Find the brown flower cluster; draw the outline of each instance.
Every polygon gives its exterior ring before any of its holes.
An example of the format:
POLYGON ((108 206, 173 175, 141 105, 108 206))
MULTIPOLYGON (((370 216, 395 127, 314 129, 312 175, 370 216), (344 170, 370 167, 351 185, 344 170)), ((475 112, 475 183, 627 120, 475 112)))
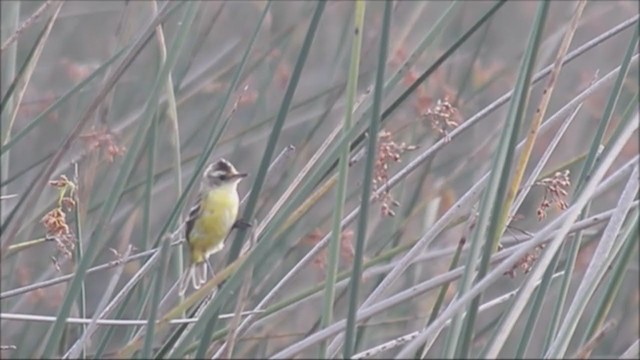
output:
MULTIPOLYGON (((404 152, 414 150, 418 147, 411 145, 404 143, 397 143, 393 140, 392 135, 389 131, 383 129, 378 136, 378 152, 374 170, 373 185, 375 193, 382 186, 387 183, 389 176, 389 163, 394 162, 401 162, 401 157, 404 152)), ((388 188, 375 197, 382 202, 381 212, 385 216, 395 216, 395 212, 391 208, 400 205, 391 195, 388 188)))
POLYGON ((447 97, 443 99, 438 99, 436 104, 425 112, 423 116, 430 121, 432 128, 444 137, 446 142, 450 141, 449 130, 455 129, 460 123, 459 110, 450 103, 447 97))
POLYGON ((234 114, 237 110, 240 105, 245 105, 252 104, 257 100, 258 94, 255 89, 250 88, 249 84, 245 84, 239 92, 230 112, 230 116, 234 114))
POLYGON ((528 253, 515 264, 511 269, 504 273, 504 275, 507 275, 513 278, 516 276, 516 272, 519 268, 526 274, 531 271, 532 267, 544 248, 546 244, 542 244, 535 247, 532 252, 528 253))
MULTIPOLYGON (((58 206, 47 213, 40 221, 46 230, 46 238, 55 241, 58 251, 66 257, 71 257, 75 244, 75 237, 66 221, 66 211, 70 211, 77 205, 73 198, 77 186, 65 176, 61 175, 59 180, 50 180, 49 185, 53 187, 58 188, 59 192, 58 206)), ((58 269, 57 262, 54 256, 53 261, 58 269)))
POLYGON ((90 152, 97 149, 104 149, 106 152, 106 157, 109 162, 113 162, 116 156, 121 156, 125 153, 126 149, 124 146, 120 146, 115 142, 115 138, 113 134, 107 130, 103 131, 96 131, 86 134, 79 136, 84 140, 88 147, 90 152))
POLYGON ((272 62, 277 63, 277 65, 274 77, 274 82, 279 89, 285 90, 289 82, 292 72, 291 66, 287 62, 283 57, 283 53, 278 49, 273 49, 267 56, 267 60, 272 62))
MULTIPOLYGON (((19 106, 17 111, 20 118, 28 119, 36 116, 42 113, 50 107, 57 99, 56 94, 51 90, 44 92, 40 92, 32 88, 29 92, 31 99, 22 101, 19 106)), ((58 111, 50 111, 46 118, 49 122, 57 122, 59 115, 58 111)))
POLYGON ((292 72, 291 67, 284 61, 280 61, 276 69, 275 78, 275 82, 281 90, 285 90, 288 85, 292 72))
MULTIPOLYGON (((354 234, 352 230, 343 230, 340 239, 340 258, 348 263, 352 263, 355 254, 352 242, 354 234)), ((322 232, 316 228, 315 230, 305 236, 303 243, 310 246, 314 246, 322 240, 323 236, 322 232)), ((325 268, 327 259, 327 250, 325 246, 313 260, 313 265, 322 270, 325 268)))
POLYGON ((93 64, 76 62, 68 58, 62 58, 59 62, 62 66, 67 77, 75 83, 78 83, 85 79, 98 68, 97 64, 93 64))
POLYGON ((543 186, 545 189, 544 197, 537 210, 537 216, 539 221, 543 220, 546 216, 546 211, 555 203, 559 210, 563 210, 567 209, 568 205, 565 200, 567 193, 566 189, 571 185, 569 169, 562 172, 556 172, 553 177, 543 179, 537 182, 536 185, 543 186))

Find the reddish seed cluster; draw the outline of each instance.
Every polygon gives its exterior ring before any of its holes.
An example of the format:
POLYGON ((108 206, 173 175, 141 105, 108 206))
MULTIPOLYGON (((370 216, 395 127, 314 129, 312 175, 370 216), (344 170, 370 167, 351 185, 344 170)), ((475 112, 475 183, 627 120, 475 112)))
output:
POLYGON ((567 209, 568 205, 565 200, 567 193, 566 189, 571 185, 569 169, 562 172, 556 172, 553 177, 543 179, 535 184, 545 188, 545 193, 542 201, 538 207, 537 212, 537 216, 539 221, 543 220, 546 216, 546 211, 555 203, 559 210, 563 210, 567 209))
POLYGON ((120 146, 116 143, 114 135, 108 131, 95 131, 90 133, 79 136, 86 142, 90 152, 97 149, 104 149, 106 152, 106 157, 109 162, 113 162, 116 156, 121 156, 125 153, 126 149, 124 146, 120 146))
POLYGON ((289 65, 283 61, 278 64, 276 71, 275 78, 276 85, 277 84, 282 90, 286 89, 287 86, 289 82, 291 75, 291 69, 289 65))
MULTIPOLYGON (((25 100, 20 103, 17 111, 20 118, 28 119, 34 117, 48 109, 57 99, 57 97, 53 91, 49 90, 43 93, 40 93, 36 90, 30 90, 32 100, 25 100)), ((57 122, 59 118, 59 114, 57 110, 51 110, 46 117, 46 119, 51 122, 57 122)))
MULTIPOLYGON (((60 193, 59 197, 58 206, 45 214, 41 221, 46 231, 46 238, 55 241, 58 251, 66 257, 71 257, 75 244, 75 236, 70 230, 69 226, 66 221, 65 207, 69 212, 75 207, 76 203, 72 198, 77 186, 65 176, 61 175, 59 180, 50 180, 49 185, 53 187, 58 188, 60 193), (70 196, 66 195, 68 191, 70 196)), ((59 270, 57 259, 52 257, 55 268, 59 270)))
POLYGON ((68 58, 62 58, 59 62, 62 66, 68 78, 74 82, 74 83, 78 83, 86 78, 99 67, 95 64, 91 64, 76 62, 68 58))
MULTIPOLYGON (((557 172, 551 177, 540 180, 536 184, 545 188, 545 193, 542 201, 537 210, 537 216, 539 221, 543 220, 546 216, 546 212, 554 203, 561 210, 565 210, 568 206, 565 200, 567 193, 567 188, 571 185, 569 169, 562 172, 557 172)), ((531 270, 535 262, 546 245, 542 243, 531 252, 527 254, 521 259, 508 271, 504 274, 514 278, 517 270, 519 267, 526 274, 531 270)))
MULTIPOLYGON (((347 263, 352 263, 355 253, 352 242, 354 234, 352 230, 343 230, 340 239, 340 258, 347 263)), ((323 233, 318 229, 316 229, 310 233, 303 239, 303 243, 310 246, 314 246, 323 239, 323 233)), ((312 262, 314 266, 322 270, 325 268, 327 259, 326 248, 324 248, 313 260, 312 262)))
POLYGON ((57 207, 48 212, 42 219, 42 225, 46 228, 48 237, 61 237, 65 236, 70 233, 69 227, 66 222, 66 215, 61 207, 57 207))
MULTIPOLYGON (((401 157, 404 152, 416 149, 417 147, 412 145, 408 145, 403 142, 399 144, 392 139, 392 134, 386 130, 382 130, 378 136, 378 150, 373 179, 374 190, 378 190, 382 185, 387 183, 389 176, 389 162, 401 162, 401 157)), ((377 195, 377 199, 381 201, 382 205, 381 209, 383 216, 395 216, 395 212, 391 208, 400 205, 389 193, 389 189, 385 189, 381 194, 377 195)))
POLYGON ((504 275, 507 275, 513 278, 516 276, 516 271, 520 268, 525 274, 531 271, 535 262, 541 253, 545 246, 545 244, 541 244, 536 247, 532 252, 528 253, 515 264, 511 269, 504 273, 504 275))
POLYGON ((429 120, 433 129, 443 136, 447 142, 450 141, 449 135, 449 131, 459 126, 459 112, 449 101, 447 97, 443 99, 438 99, 434 106, 426 111, 423 116, 429 120))

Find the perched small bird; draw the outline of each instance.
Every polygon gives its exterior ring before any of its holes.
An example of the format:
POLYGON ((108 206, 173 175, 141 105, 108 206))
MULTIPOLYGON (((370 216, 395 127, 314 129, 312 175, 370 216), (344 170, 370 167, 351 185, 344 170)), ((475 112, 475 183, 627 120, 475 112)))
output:
POLYGON ((240 181, 248 175, 244 173, 239 173, 231 163, 224 159, 218 161, 208 166, 203 175, 200 191, 196 203, 190 210, 186 224, 186 238, 190 252, 190 267, 180 286, 180 293, 184 295, 190 279, 196 290, 207 280, 207 266, 213 272, 208 261, 209 256, 223 249, 225 239, 235 225, 240 202, 237 187, 240 181))

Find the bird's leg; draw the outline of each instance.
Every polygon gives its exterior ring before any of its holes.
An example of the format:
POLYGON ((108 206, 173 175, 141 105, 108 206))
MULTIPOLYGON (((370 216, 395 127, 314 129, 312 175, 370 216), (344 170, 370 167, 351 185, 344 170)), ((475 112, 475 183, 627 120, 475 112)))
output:
POLYGON ((206 262, 206 265, 209 270, 211 274, 211 277, 213 277, 215 273, 214 272, 213 268, 208 258, 207 258, 205 262, 206 262))
POLYGON ((239 229, 239 230, 246 229, 252 227, 252 224, 243 219, 237 219, 234 223, 232 227, 232 228, 239 229))
POLYGON ((252 230, 250 234, 249 240, 244 244, 241 250, 240 254, 244 254, 245 253, 254 246, 257 242, 257 221, 258 220, 254 219, 253 220, 249 225, 249 226, 252 230))
POLYGON ((250 236, 249 242, 250 246, 251 247, 255 246, 257 242, 257 220, 254 218, 250 225, 248 226, 252 228, 252 230, 250 236))
POLYGON ((204 262, 199 264, 200 269, 198 279, 197 281, 198 285, 197 289, 198 289, 206 282, 207 276, 207 270, 208 260, 204 262))
POLYGON ((194 275, 193 271, 193 265, 188 269, 184 273, 179 281, 179 294, 180 296, 184 296, 188 287, 188 285, 191 279, 194 275))
POLYGON ((200 265, 198 264, 193 264, 191 269, 190 270, 190 276, 192 283, 192 287, 197 290, 200 286, 200 282, 198 276, 198 269, 200 265))

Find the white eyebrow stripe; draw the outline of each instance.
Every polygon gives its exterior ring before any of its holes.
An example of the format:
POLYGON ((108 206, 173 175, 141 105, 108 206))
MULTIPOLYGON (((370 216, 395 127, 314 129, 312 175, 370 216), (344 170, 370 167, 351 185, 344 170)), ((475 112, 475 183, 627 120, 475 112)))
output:
POLYGON ((227 174, 227 172, 219 170, 215 171, 210 174, 210 177, 219 178, 227 174))

